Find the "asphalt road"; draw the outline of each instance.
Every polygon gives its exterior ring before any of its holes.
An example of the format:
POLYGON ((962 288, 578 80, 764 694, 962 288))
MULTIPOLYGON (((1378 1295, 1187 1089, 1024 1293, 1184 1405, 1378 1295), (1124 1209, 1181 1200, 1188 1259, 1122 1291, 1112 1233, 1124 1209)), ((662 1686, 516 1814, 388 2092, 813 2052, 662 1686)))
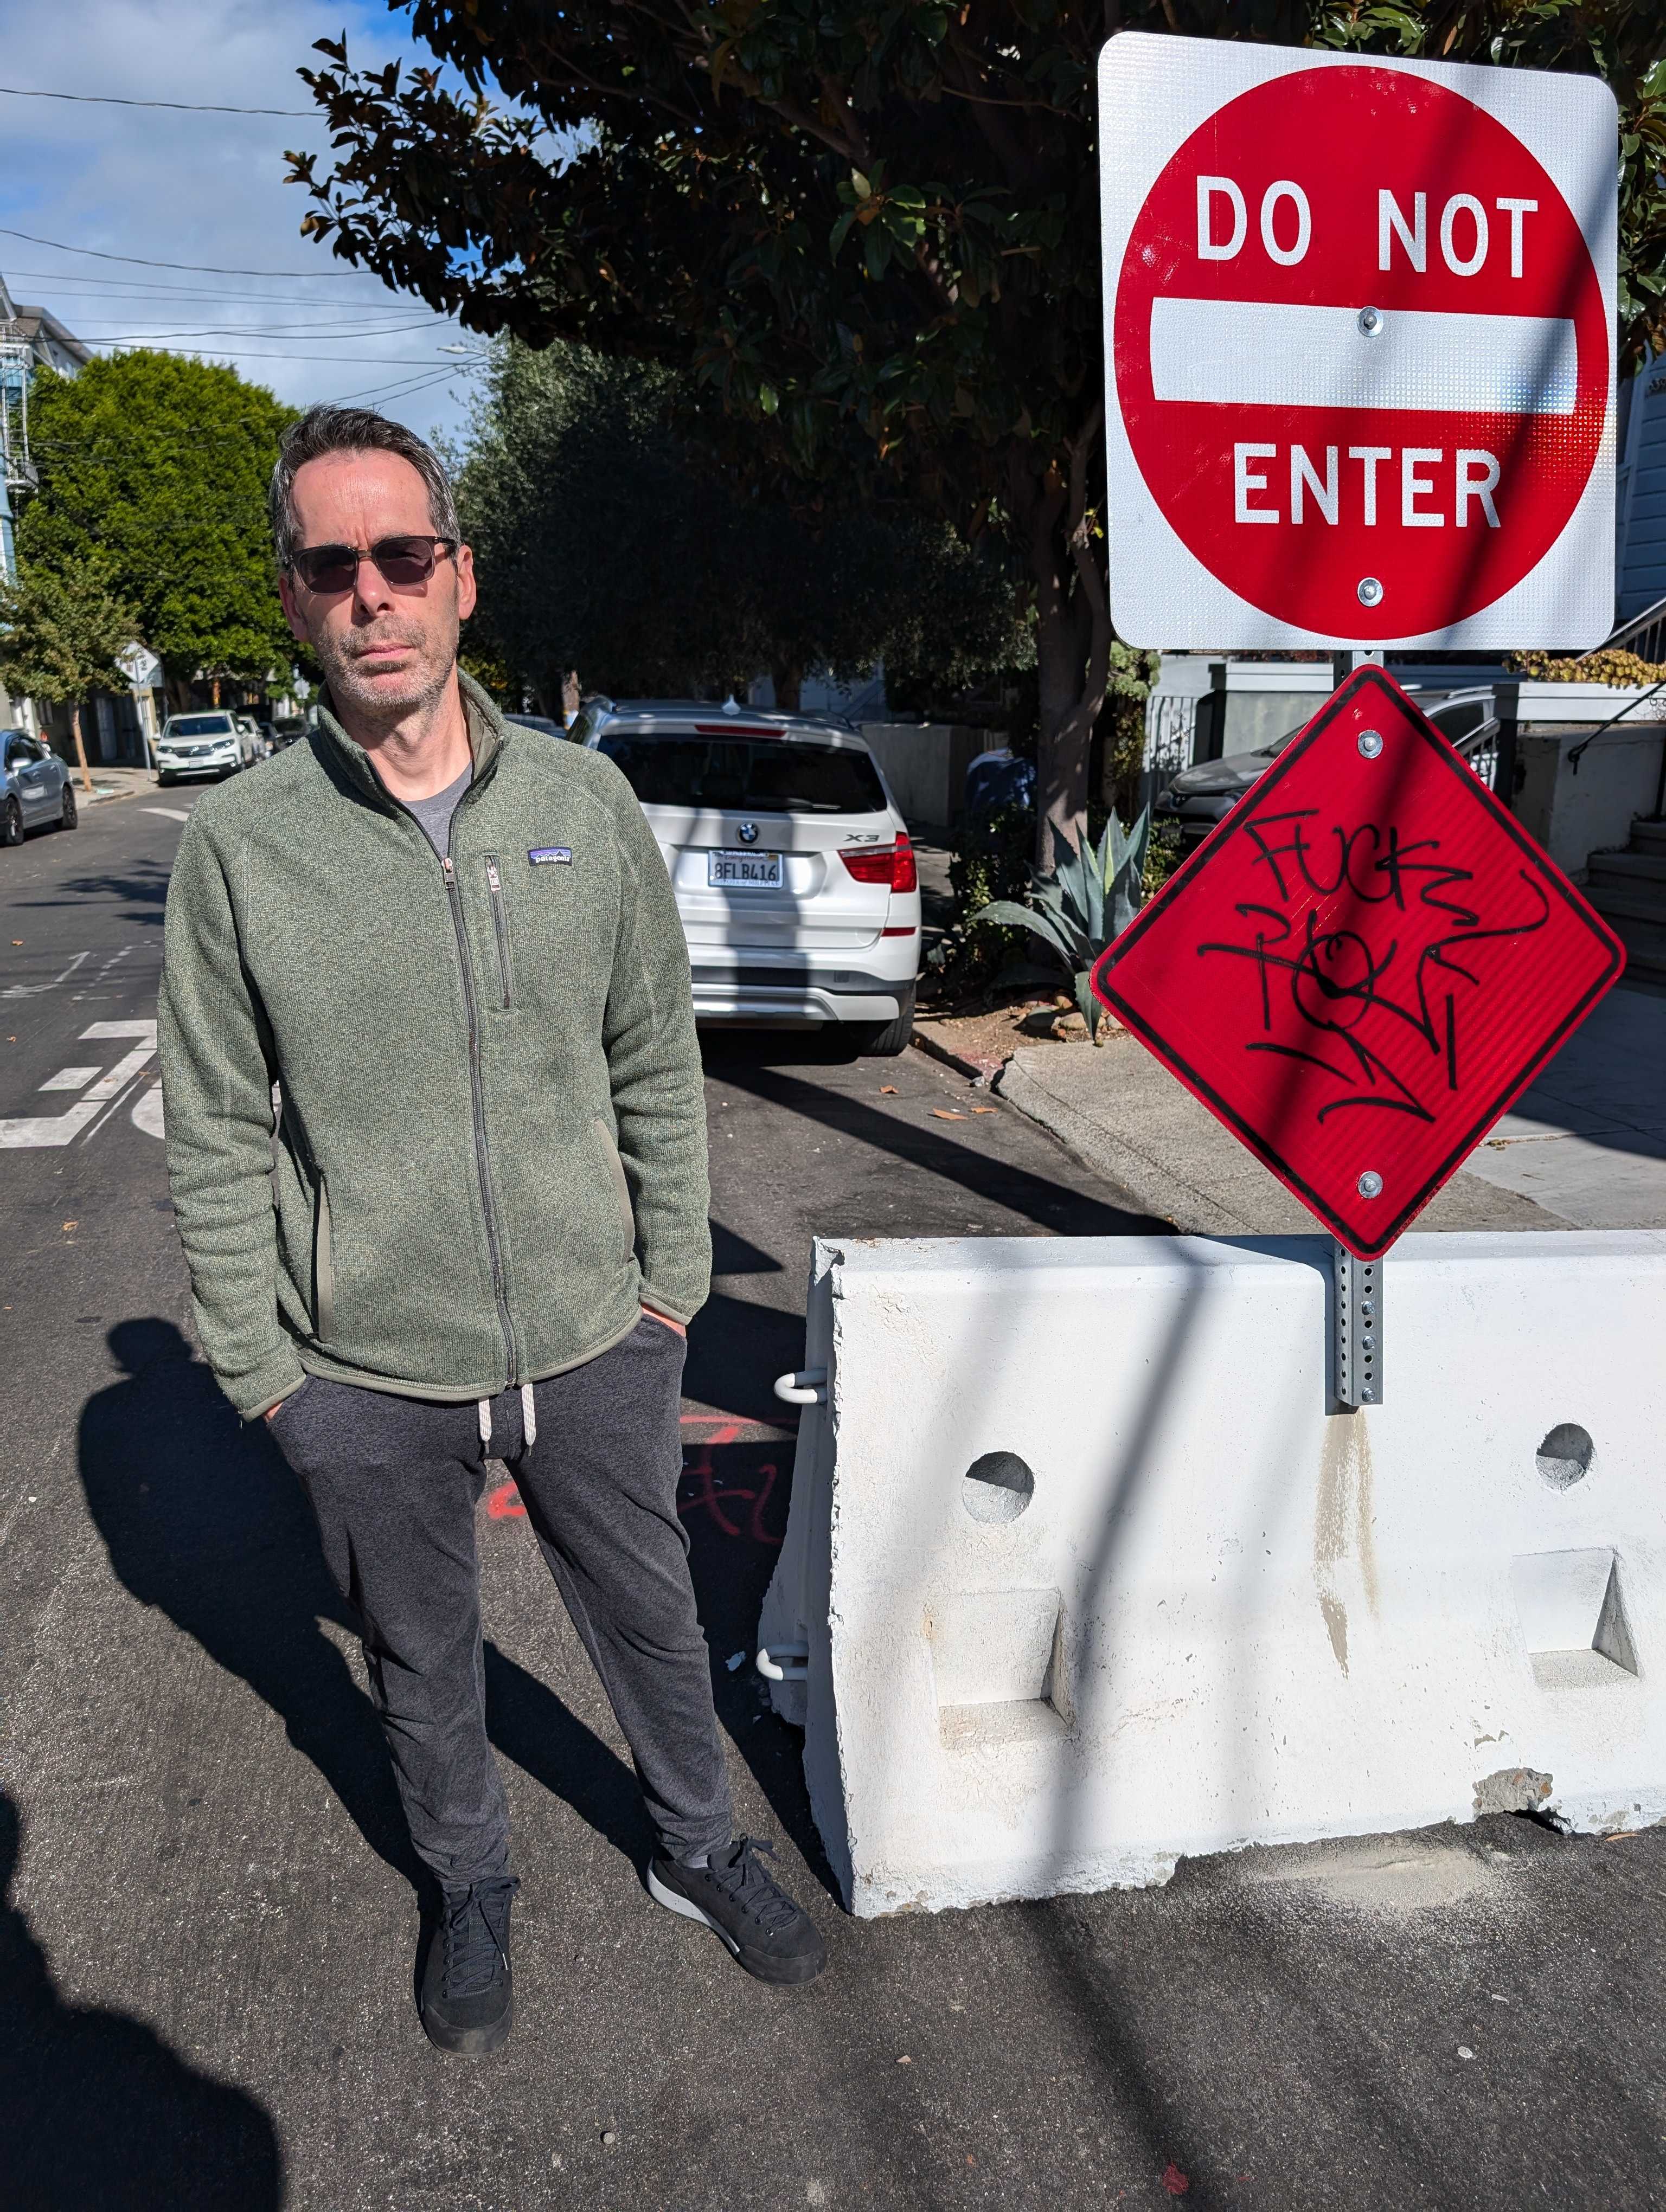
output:
POLYGON ((739 1805, 828 1935, 830 1971, 808 1991, 765 1990, 640 1888, 646 1832, 619 1739, 507 1487, 482 1508, 491 1717, 517 1822, 519 2029, 500 2059, 468 2068, 429 2050, 410 2002, 417 1917, 410 1854, 350 1636, 293 1480, 263 1433, 242 1431, 193 1351, 142 1025, 154 1020, 162 902, 179 822, 139 799, 90 809, 78 831, 0 854, 0 2204, 56 2211, 530 2212, 783 2212, 787 2206, 1207 2208, 1626 2207, 1666 2203, 1662 2034, 1666 1836, 1595 1844, 1506 1817, 1411 1838, 1188 1863, 1166 1890, 854 1924, 827 1888, 789 1731, 766 1713, 742 1651, 784 1521, 792 1455, 769 1381, 802 1357, 799 1318, 812 1233, 1109 1233, 1135 1225, 1046 1135, 923 1059, 848 1062, 789 1038, 713 1044, 708 1057, 719 1281, 690 1345, 684 1506, 739 1805))

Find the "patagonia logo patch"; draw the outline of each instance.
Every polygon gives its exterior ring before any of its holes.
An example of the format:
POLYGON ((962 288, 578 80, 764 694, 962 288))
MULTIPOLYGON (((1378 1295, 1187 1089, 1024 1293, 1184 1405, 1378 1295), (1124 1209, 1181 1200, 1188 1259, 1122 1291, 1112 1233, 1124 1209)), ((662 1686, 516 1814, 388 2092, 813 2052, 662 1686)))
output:
POLYGON ((552 864, 571 865, 572 853, 570 848, 563 846, 549 846, 530 849, 527 855, 530 865, 535 866, 552 864))

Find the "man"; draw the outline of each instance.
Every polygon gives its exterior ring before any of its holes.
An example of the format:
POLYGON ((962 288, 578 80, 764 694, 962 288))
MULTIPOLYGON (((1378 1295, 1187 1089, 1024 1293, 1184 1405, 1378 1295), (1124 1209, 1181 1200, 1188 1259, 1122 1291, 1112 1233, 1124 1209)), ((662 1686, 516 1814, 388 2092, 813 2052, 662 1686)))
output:
POLYGON ((489 1453, 508 1462, 546 1560, 627 1736, 659 1841, 647 1882, 660 1903, 714 1929, 752 1973, 776 1983, 809 1980, 825 1961, 816 1929, 736 1838, 676 1497, 684 1332, 709 1287, 705 1130, 687 957, 664 862, 629 785, 603 756, 505 722, 457 664, 459 626, 476 604, 471 561, 438 457, 410 433, 365 410, 317 407, 288 434, 271 487, 282 605, 328 679, 319 732, 199 802, 182 840, 168 897, 161 1030, 170 1177, 204 1352, 240 1413, 266 1421, 313 1504, 330 1570, 361 1619, 367 1666, 415 1844, 441 1893, 421 1987, 423 2026, 442 2051, 479 2055, 502 2043, 513 2021, 507 1804, 487 1737, 474 1518, 489 1453))

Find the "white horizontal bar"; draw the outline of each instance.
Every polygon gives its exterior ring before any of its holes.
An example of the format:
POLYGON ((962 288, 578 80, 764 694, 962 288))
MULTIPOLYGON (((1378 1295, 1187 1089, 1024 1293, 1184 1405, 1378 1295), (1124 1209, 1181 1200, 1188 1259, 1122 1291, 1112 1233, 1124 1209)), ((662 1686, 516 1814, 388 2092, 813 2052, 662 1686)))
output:
POLYGON ((1575 325, 1568 319, 1384 309, 1376 334, 1365 335, 1355 308, 1159 297, 1153 301, 1150 342, 1151 374, 1156 398, 1218 404, 1293 405, 1514 414, 1571 415, 1578 387, 1575 325))

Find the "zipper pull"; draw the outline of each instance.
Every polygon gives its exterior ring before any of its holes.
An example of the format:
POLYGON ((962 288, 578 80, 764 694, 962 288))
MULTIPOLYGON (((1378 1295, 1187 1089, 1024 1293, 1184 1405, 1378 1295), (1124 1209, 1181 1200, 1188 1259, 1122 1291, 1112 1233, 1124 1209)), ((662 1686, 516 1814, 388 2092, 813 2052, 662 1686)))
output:
POLYGON ((486 865, 489 882, 490 888, 494 893, 501 893, 502 886, 500 873, 496 860, 489 859, 486 865))
POLYGON ((442 855, 441 860, 443 876, 449 888, 454 878, 454 867, 453 860, 449 856, 442 855))

